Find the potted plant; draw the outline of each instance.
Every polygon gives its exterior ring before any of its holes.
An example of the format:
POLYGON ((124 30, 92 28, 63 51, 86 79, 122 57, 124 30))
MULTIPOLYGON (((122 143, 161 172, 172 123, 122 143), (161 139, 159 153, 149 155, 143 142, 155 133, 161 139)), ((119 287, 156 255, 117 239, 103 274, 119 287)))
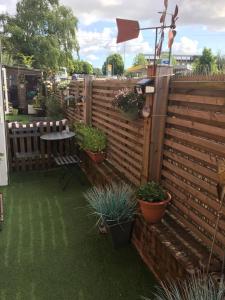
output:
POLYGON ((96 128, 82 124, 78 124, 80 125, 75 125, 75 131, 77 136, 78 142, 80 146, 94 162, 98 163, 102 162, 105 158, 105 154, 106 144, 107 143, 106 139, 106 135, 100 130, 96 128))
POLYGON ((161 185, 152 181, 145 184, 141 186, 138 190, 137 195, 139 202, 140 209, 146 221, 150 223, 155 223, 161 220, 165 212, 166 207, 168 203, 169 203, 171 199, 171 195, 163 189, 161 185))
POLYGON ((145 99, 144 95, 135 93, 134 90, 128 89, 129 88, 125 88, 120 90, 115 94, 115 97, 112 103, 113 107, 119 109, 125 117, 129 118, 130 120, 134 120, 138 119, 141 115, 142 110, 144 106, 145 100, 145 99))
POLYGON ((109 185, 103 186, 93 187, 87 191, 84 195, 89 204, 90 208, 94 211, 94 214, 98 216, 98 224, 104 222, 107 228, 111 235, 112 240, 114 247, 117 247, 125 245, 129 242, 131 235, 132 227, 134 218, 136 214, 137 205, 137 201, 135 195, 134 189, 129 185, 125 183, 113 183, 109 185))

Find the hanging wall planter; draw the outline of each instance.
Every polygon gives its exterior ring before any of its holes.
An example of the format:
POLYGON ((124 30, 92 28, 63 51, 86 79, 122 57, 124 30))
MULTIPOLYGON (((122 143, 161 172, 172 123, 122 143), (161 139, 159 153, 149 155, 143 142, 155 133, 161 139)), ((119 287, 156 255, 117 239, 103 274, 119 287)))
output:
POLYGON ((126 88, 125 88, 116 92, 115 97, 112 103, 112 106, 120 111, 123 116, 124 114, 125 118, 127 118, 132 121, 137 120, 141 115, 142 110, 145 102, 145 98, 144 95, 137 94, 134 90, 126 88))

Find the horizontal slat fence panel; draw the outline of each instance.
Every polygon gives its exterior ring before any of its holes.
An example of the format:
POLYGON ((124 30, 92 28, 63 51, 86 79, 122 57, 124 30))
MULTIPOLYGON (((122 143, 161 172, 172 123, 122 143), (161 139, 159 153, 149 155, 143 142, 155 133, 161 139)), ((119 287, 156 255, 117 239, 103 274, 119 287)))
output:
POLYGON ((8 141, 9 163, 10 169, 18 171, 21 170, 27 170, 44 169, 50 167, 52 164, 52 155, 55 154, 63 156, 70 149, 69 140, 53 141, 49 141, 41 140, 39 137, 47 133, 54 132, 60 132, 65 130, 67 124, 67 120, 63 120, 61 121, 35 122, 24 125, 20 123, 8 123, 8 141), (37 130, 32 130, 35 128, 37 130))
POLYGON ((114 166, 127 178, 136 185, 140 184, 142 172, 143 146, 144 141, 143 134, 144 121, 141 119, 137 121, 131 121, 129 120, 119 112, 112 107, 112 102, 115 96, 115 92, 123 88, 133 88, 137 80, 94 80, 92 84, 92 124, 105 132, 107 136, 108 141, 107 158, 110 163, 114 166))
MULTIPOLYGON (((75 122, 79 122, 84 120, 84 108, 85 104, 83 102, 76 106, 72 104, 71 106, 67 108, 66 113, 66 115, 68 119, 71 123, 75 122)), ((78 96, 83 96, 84 85, 84 81, 82 80, 73 80, 70 82, 69 89, 69 94, 75 96, 75 98, 80 97, 78 96)))
MULTIPOLYGON (((170 191, 173 197, 172 204, 170 208, 171 212, 190 230, 210 249, 212 244, 213 235, 215 234, 215 225, 220 206, 220 202, 217 197, 217 189, 218 177, 217 173, 218 161, 225 160, 225 98, 224 94, 225 88, 225 81, 193 81, 184 77, 183 80, 175 79, 171 82, 171 91, 169 96, 168 115, 166 124, 163 157, 162 174, 162 182, 166 189, 170 191)), ((221 212, 222 216, 220 221, 215 243, 214 252, 222 259, 225 247, 225 207, 223 207, 221 212)))

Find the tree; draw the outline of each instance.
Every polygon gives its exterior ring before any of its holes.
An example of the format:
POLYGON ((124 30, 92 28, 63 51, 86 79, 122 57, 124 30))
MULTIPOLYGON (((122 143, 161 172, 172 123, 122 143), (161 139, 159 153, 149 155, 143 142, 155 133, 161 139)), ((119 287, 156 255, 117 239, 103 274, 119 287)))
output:
POLYGON ((94 68, 93 69, 93 74, 95 74, 97 76, 102 76, 103 74, 101 68, 96 67, 94 68))
POLYGON ((147 61, 144 54, 142 53, 140 53, 136 55, 133 61, 133 66, 144 65, 148 64, 147 63, 147 61))
POLYGON ((219 71, 224 71, 225 69, 225 56, 220 53, 222 52, 218 52, 216 58, 216 62, 218 70, 219 71))
POLYGON ((93 67, 89 62, 81 60, 74 60, 73 63, 73 69, 72 73, 83 74, 93 74, 93 67))
POLYGON ((3 15, 0 16, 0 21, 4 22, 4 31, 3 44, 7 51, 17 63, 21 63, 21 54, 25 57, 32 57, 32 67, 50 69, 55 71, 62 67, 71 67, 73 50, 78 52, 79 48, 76 37, 77 23, 77 19, 69 8, 59 4, 58 0, 22 0, 17 3, 15 16, 3 15))
POLYGON ((218 68, 217 69, 216 58, 212 53, 211 49, 207 48, 204 48, 204 49, 201 56, 194 62, 193 69, 198 72, 204 73, 217 72, 218 68))
POLYGON ((124 63, 121 55, 116 53, 115 54, 109 55, 104 63, 102 67, 102 71, 105 76, 107 73, 107 65, 112 65, 112 75, 122 75, 124 71, 124 63))

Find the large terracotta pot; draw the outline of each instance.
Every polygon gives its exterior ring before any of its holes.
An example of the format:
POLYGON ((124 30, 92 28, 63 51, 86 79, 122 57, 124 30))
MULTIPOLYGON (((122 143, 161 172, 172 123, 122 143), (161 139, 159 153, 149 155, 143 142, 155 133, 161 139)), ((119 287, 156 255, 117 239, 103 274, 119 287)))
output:
POLYGON ((97 163, 103 162, 105 158, 106 154, 103 152, 95 152, 97 153, 87 150, 84 151, 88 154, 87 155, 91 158, 91 160, 97 163))
POLYGON ((165 212, 167 205, 171 200, 171 196, 167 191, 167 199, 164 201, 151 203, 151 202, 144 201, 140 199, 139 198, 139 203, 140 209, 144 217, 147 222, 153 224, 159 222, 162 218, 165 212))

